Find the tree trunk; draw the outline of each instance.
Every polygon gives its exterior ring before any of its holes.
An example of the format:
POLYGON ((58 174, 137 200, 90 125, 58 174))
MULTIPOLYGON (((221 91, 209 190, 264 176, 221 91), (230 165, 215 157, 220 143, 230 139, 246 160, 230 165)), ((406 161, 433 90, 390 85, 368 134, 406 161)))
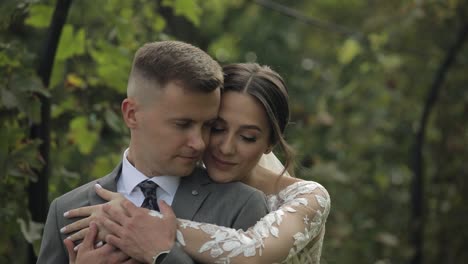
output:
MULTIPOLYGON (((38 176, 37 182, 30 182, 28 189, 29 199, 29 208, 31 215, 33 221, 44 223, 47 217, 48 205, 48 180, 50 172, 49 156, 50 146, 50 99, 41 95, 36 95, 40 98, 41 104, 41 120, 39 124, 35 124, 31 126, 30 135, 32 139, 40 139, 42 142, 39 150, 41 156, 45 163, 43 168, 37 172, 38 176)), ((37 72, 43 83, 44 87, 48 88, 55 56, 62 29, 65 23, 69 8, 71 4, 72 0, 58 0, 54 11, 53 16, 40 57, 37 72)), ((37 259, 32 246, 33 245, 29 245, 29 263, 36 263, 37 259)))
POLYGON ((412 163, 413 177, 411 185, 411 202, 412 206, 411 219, 411 236, 410 240, 414 250, 414 255, 411 264, 420 264, 424 263, 423 258, 424 226, 424 159, 423 152, 426 129, 429 116, 438 98, 439 93, 449 69, 453 64, 466 39, 468 32, 468 23, 465 23, 461 28, 452 46, 447 52, 446 56, 436 73, 425 102, 423 112, 416 135, 412 153, 413 158, 412 163))

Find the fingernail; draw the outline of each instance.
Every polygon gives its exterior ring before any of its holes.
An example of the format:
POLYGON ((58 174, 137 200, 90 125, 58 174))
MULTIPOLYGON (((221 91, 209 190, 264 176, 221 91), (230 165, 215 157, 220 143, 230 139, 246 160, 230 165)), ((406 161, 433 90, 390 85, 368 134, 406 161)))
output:
POLYGON ((104 188, 98 183, 96 183, 95 186, 97 188, 104 188))
POLYGON ((66 227, 64 227, 60 229, 61 234, 62 233, 65 233, 66 229, 66 227))
POLYGON ((99 242, 94 246, 98 248, 102 246, 103 246, 103 242, 101 241, 99 241, 99 242))
POLYGON ((69 215, 69 211, 68 211, 64 213, 63 216, 66 217, 69 215))
POLYGON ((74 251, 78 251, 79 248, 81 244, 78 245, 74 247, 74 251))

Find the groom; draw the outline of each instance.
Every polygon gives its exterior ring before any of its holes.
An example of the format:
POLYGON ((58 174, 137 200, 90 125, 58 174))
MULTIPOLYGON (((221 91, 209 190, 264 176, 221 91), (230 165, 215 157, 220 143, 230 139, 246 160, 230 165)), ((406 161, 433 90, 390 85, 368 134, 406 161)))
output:
MULTIPOLYGON (((156 189, 157 199, 162 200, 171 205, 177 217, 191 220, 244 229, 254 225, 267 211, 265 199, 262 193, 241 183, 216 184, 210 180, 205 170, 196 166, 208 142, 212 123, 217 119, 223 75, 220 65, 203 51, 186 43, 174 41, 147 43, 138 50, 135 56, 127 87, 127 97, 121 104, 123 117, 131 135, 129 148, 123 153, 122 162, 108 175, 77 188, 55 199, 51 204, 45 226, 38 263, 68 263, 69 259, 63 241, 67 237, 60 233, 60 229, 73 221, 63 217, 64 213, 71 209, 106 202, 95 194, 94 185, 98 182, 103 188, 121 193, 137 206, 148 206, 148 185, 156 189)), ((160 259, 164 263, 194 263, 181 248, 175 245, 160 259)))

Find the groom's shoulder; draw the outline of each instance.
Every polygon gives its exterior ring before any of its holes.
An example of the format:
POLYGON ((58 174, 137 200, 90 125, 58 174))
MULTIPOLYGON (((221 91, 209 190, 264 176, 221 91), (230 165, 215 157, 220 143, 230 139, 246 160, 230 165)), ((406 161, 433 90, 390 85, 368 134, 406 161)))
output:
POLYGON ((90 194, 92 186, 98 181, 94 179, 94 181, 87 183, 76 188, 60 196, 55 198, 51 203, 49 207, 49 211, 47 221, 53 221, 57 216, 62 215, 69 210, 74 209, 81 207, 90 205, 90 194), (53 218, 52 220, 48 218, 53 218))
POLYGON ((94 187, 96 184, 105 181, 113 180, 110 178, 115 178, 116 170, 107 175, 102 177, 83 184, 54 199, 54 201, 57 205, 57 207, 67 207, 74 208, 89 205, 90 198, 94 193, 94 187))
POLYGON ((212 191, 223 193, 242 193, 243 195, 250 194, 264 196, 263 192, 260 191, 248 185, 238 181, 226 183, 219 183, 215 182, 210 178, 206 169, 202 167, 196 167, 194 174, 202 184, 207 184, 211 186, 212 191))
POLYGON ((68 201, 74 201, 81 200, 85 199, 88 195, 90 189, 97 183, 99 179, 97 179, 79 186, 56 198, 56 200, 65 202, 68 201))

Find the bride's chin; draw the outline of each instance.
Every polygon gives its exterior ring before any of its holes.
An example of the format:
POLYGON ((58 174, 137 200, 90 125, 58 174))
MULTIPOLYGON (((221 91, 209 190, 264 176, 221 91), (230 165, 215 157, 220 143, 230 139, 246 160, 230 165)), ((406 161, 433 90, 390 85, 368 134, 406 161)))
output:
POLYGON ((224 175, 224 173, 214 170, 208 170, 209 177, 215 182, 218 183, 228 183, 234 181, 232 178, 233 177, 228 177, 228 175, 224 175))
POLYGON ((217 183, 228 183, 233 181, 233 180, 229 178, 219 177, 212 177, 210 176, 213 181, 217 183))

